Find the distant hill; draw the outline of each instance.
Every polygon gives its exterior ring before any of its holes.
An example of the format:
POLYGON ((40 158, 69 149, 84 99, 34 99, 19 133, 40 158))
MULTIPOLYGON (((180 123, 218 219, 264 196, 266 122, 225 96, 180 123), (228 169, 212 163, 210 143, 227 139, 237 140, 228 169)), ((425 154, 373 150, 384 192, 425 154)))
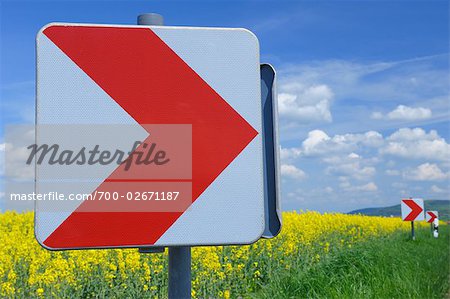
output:
MULTIPOLYGON (((380 207, 360 209, 349 212, 348 214, 360 214, 372 216, 384 216, 389 217, 390 215, 399 217, 401 215, 401 211, 400 204, 392 206, 386 207, 380 207)), ((440 220, 446 221, 450 221, 450 200, 424 200, 425 210, 435 210, 439 212, 439 216, 440 220)))

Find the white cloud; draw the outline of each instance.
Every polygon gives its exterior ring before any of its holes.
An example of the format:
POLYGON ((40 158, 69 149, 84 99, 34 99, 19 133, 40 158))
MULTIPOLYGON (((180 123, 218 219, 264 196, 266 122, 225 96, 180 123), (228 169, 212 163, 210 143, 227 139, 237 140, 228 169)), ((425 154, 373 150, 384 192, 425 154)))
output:
MULTIPOLYGON (((25 163, 29 156, 29 151, 26 147, 22 146, 16 146, 10 143, 5 143, 4 149, 5 153, 7 151, 5 158, 4 166, 7 177, 13 179, 30 179, 34 178, 34 164, 29 165, 25 163)), ((0 162, 0 167, 4 167, 2 166, 0 162)))
POLYGON ((343 190, 350 192, 373 192, 378 191, 378 187, 374 182, 370 182, 366 184, 363 185, 353 186, 347 181, 345 181, 341 183, 340 186, 343 190))
POLYGON ((278 110, 281 118, 286 118, 286 120, 293 120, 300 123, 324 121, 327 122, 331 122, 332 118, 330 110, 331 102, 333 98, 333 94, 330 88, 324 84, 312 85, 307 86, 297 83, 280 84, 280 92, 278 95, 278 110))
POLYGON ((0 175, 4 175, 6 179, 30 180, 34 178, 34 164, 28 165, 26 162, 29 156, 30 152, 27 146, 34 143, 35 135, 34 127, 30 126, 15 126, 13 127, 9 127, 8 141, 0 145, 0 175))
MULTIPOLYGON (((302 167, 308 174, 308 180, 301 183, 307 190, 320 189, 325 197, 330 194, 338 194, 350 201, 349 196, 361 195, 381 203, 394 192, 398 196, 408 196, 415 193, 423 193, 426 189, 430 194, 443 195, 441 183, 450 180, 450 144, 434 130, 425 131, 421 128, 403 128, 384 136, 375 131, 355 133, 329 135, 325 130, 310 130, 299 146, 285 149, 282 152, 283 157, 293 160, 282 162, 288 165, 298 165, 294 162, 301 162, 302 167), (432 188, 433 183, 436 187, 432 188)), ((319 197, 315 195, 310 198, 319 197)), ((285 169, 285 176, 288 176, 285 169)))
POLYGON ((395 120, 419 120, 426 119, 430 118, 432 115, 431 109, 420 107, 415 108, 402 105, 398 105, 396 109, 392 111, 387 114, 388 119, 395 120))
POLYGON ((336 156, 324 159, 324 161, 332 165, 326 168, 325 172, 330 175, 338 175, 342 177, 351 177, 358 180, 367 180, 373 177, 376 173, 376 169, 372 166, 368 166, 362 165, 366 162, 360 156, 354 153, 352 153, 345 157, 340 157, 336 156))
POLYGON ((332 187, 328 186, 324 189, 326 193, 330 193, 330 194, 334 192, 334 189, 332 187))
POLYGON ((364 63, 344 60, 330 60, 314 61, 298 65, 291 65, 280 70, 280 77, 286 80, 311 84, 320 82, 331 87, 337 98, 346 98, 350 97, 381 103, 396 99, 401 104, 406 105, 422 101, 430 95, 448 94, 448 68, 446 64, 447 54, 434 56, 422 57, 399 61, 385 61, 364 63))
MULTIPOLYGON (((396 61, 361 62, 338 60, 311 61, 303 64, 289 64, 278 71, 279 79, 280 93, 297 96, 295 101, 299 101, 298 92, 282 88, 286 86, 300 86, 301 90, 305 90, 312 86, 326 86, 333 94, 329 109, 333 116, 334 128, 341 132, 354 130, 356 123, 359 130, 383 130, 397 128, 396 124, 400 121, 414 122, 418 121, 432 123, 444 121, 449 119, 448 108, 448 58, 446 54, 396 61), (375 121, 372 119, 392 119, 397 121, 375 121), (347 104, 350 99, 353 105, 347 104)), ((281 137, 285 140, 291 140, 302 135, 299 126, 305 126, 305 121, 299 118, 288 118, 287 114, 293 115, 296 109, 286 109, 280 118, 281 137)), ((316 119, 324 120, 324 113, 318 113, 316 119)), ((305 118, 311 124, 310 117, 305 118)))
POLYGON ((300 180, 306 178, 306 175, 304 171, 300 169, 293 165, 287 164, 282 164, 281 167, 281 175, 292 179, 300 180))
POLYGON ((392 176, 396 176, 400 175, 400 172, 401 171, 388 169, 385 171, 386 175, 392 176))
POLYGON ((377 185, 375 183, 371 182, 364 185, 356 187, 361 191, 371 191, 369 192, 377 191, 378 189, 377 185))
POLYGON ((380 112, 374 112, 371 114, 371 118, 374 119, 383 119, 384 117, 384 115, 380 112))
POLYGON ((450 160, 450 144, 447 143, 444 138, 440 137, 436 131, 432 130, 428 133, 421 128, 416 128, 412 129, 408 128, 401 128, 387 138, 385 147, 381 149, 381 153, 407 158, 418 159, 426 159, 446 161, 450 160))
POLYGON ((430 192, 437 193, 446 193, 449 191, 444 189, 443 189, 439 187, 436 185, 432 185, 430 189, 432 191, 430 192))
POLYGON ((396 108, 385 115, 380 112, 373 112, 370 118, 379 120, 381 119, 396 120, 411 121, 428 119, 432 117, 432 112, 430 109, 422 107, 411 107, 403 105, 398 105, 396 108))
POLYGON ((336 135, 332 137, 329 136, 324 132, 320 130, 313 130, 308 133, 308 137, 303 141, 302 145, 303 153, 306 155, 322 155, 337 152, 352 152, 361 146, 374 147, 380 147, 383 143, 383 138, 380 133, 373 131, 369 131, 363 134, 352 134, 336 135))
POLYGON ((417 168, 404 171, 403 176, 406 179, 416 181, 441 181, 450 178, 450 173, 445 173, 435 164, 425 163, 418 166, 417 168))
POLYGON ((357 154, 352 152, 352 154, 351 152, 348 156, 348 158, 355 159, 359 158, 361 157, 357 154))
POLYGON ((377 147, 381 146, 384 142, 383 140, 383 136, 379 133, 375 131, 369 131, 364 134, 360 134, 357 136, 360 136, 362 144, 371 147, 377 147))
POLYGON ((402 189, 406 188, 407 185, 405 183, 401 182, 395 182, 391 184, 391 186, 398 189, 402 189))
POLYGON ((366 180, 372 177, 376 174, 376 169, 373 167, 365 166, 367 167, 362 167, 358 164, 342 164, 342 165, 330 167, 327 168, 326 171, 329 174, 345 174, 359 180, 366 180))
POLYGON ((330 140, 330 137, 324 132, 320 130, 313 130, 308 133, 308 138, 303 141, 302 146, 305 154, 307 155, 311 155, 318 154, 324 151, 324 146, 321 146, 330 140))
POLYGON ((297 148, 280 148, 280 158, 282 162, 286 162, 291 161, 297 158, 301 155, 301 150, 297 148))
POLYGON ((5 158, 5 153, 6 143, 1 143, 0 146, 0 176, 3 176, 5 172, 5 162, 4 164, 5 158))

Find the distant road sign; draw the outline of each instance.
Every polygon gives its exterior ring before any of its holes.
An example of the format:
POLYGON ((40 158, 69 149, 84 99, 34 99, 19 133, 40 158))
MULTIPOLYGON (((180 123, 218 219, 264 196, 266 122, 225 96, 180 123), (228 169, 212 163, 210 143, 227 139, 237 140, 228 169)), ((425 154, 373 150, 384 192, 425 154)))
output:
POLYGON ((405 221, 419 221, 424 220, 424 206, 423 199, 415 198, 413 199, 402 199, 401 202, 401 206, 402 220, 405 221))
POLYGON ((435 219, 438 219, 438 211, 426 211, 426 221, 429 223, 433 223, 435 219))
POLYGON ((112 168, 110 164, 100 169, 101 165, 90 165, 89 171, 80 171, 84 166, 73 167, 68 171, 59 170, 51 176, 50 166, 36 165, 36 191, 53 191, 63 186, 59 179, 70 180, 71 193, 113 193, 122 205, 113 207, 114 201, 104 201, 100 204, 87 201, 72 203, 61 210, 54 210, 55 202, 36 202, 35 228, 37 240, 44 246, 51 249, 169 246, 196 245, 245 244, 258 240, 264 231, 264 187, 259 47, 257 38, 248 30, 238 29, 69 24, 55 24, 46 25, 37 35, 37 144, 49 141, 53 143, 76 142, 87 136, 102 146, 102 141, 117 144, 122 150, 135 141, 150 142, 159 135, 162 126, 174 134, 172 140, 162 140, 176 152, 189 153, 191 159, 182 172, 178 166, 173 172, 153 171, 150 177, 147 170, 125 172, 122 164, 112 168), (143 206, 144 198, 138 203, 123 196, 144 191, 161 191, 164 197, 170 191, 183 192, 188 203, 174 210, 149 211, 143 206), (63 124, 79 124, 81 129, 69 134, 63 132, 63 124), (59 128, 55 134, 48 134, 47 125, 59 128), (126 133, 117 128, 112 129, 114 125, 128 125, 126 133), (96 175, 90 178, 73 177, 78 172, 82 175, 96 175), (108 125, 107 129, 96 129, 95 125, 108 125))

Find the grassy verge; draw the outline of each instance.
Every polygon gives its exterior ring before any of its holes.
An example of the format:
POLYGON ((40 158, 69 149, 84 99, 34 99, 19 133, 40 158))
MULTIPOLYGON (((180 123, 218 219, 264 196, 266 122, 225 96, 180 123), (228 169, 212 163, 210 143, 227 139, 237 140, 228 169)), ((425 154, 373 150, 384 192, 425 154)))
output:
POLYGON ((416 231, 417 241, 412 241, 409 234, 405 232, 399 232, 387 237, 374 239, 357 244, 352 247, 331 252, 318 262, 307 265, 298 265, 279 275, 272 275, 272 281, 252 296, 256 298, 397 298, 447 298, 449 287, 449 227, 441 226, 439 239, 432 238, 429 230, 423 228, 416 231))

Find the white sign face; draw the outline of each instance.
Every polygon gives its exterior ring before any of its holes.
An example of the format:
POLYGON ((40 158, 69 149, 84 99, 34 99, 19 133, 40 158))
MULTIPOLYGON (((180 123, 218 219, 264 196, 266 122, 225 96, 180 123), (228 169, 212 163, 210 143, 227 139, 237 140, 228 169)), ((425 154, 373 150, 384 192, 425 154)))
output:
POLYGON ((409 199, 402 199, 401 202, 401 208, 402 220, 405 221, 420 221, 424 220, 424 206, 423 199, 417 198, 411 198, 409 199))
POLYGON ((426 221, 429 223, 433 223, 435 219, 438 219, 439 218, 438 213, 438 211, 426 211, 426 221))
POLYGON ((36 192, 66 197, 88 195, 91 200, 40 201, 36 203, 35 236, 43 246, 53 249, 239 244, 249 244, 259 239, 264 229, 264 185, 262 141, 262 118, 259 49, 257 38, 246 29, 236 29, 69 24, 48 24, 37 35, 37 88, 36 145, 60 145, 53 164, 46 155, 36 166, 36 192))

